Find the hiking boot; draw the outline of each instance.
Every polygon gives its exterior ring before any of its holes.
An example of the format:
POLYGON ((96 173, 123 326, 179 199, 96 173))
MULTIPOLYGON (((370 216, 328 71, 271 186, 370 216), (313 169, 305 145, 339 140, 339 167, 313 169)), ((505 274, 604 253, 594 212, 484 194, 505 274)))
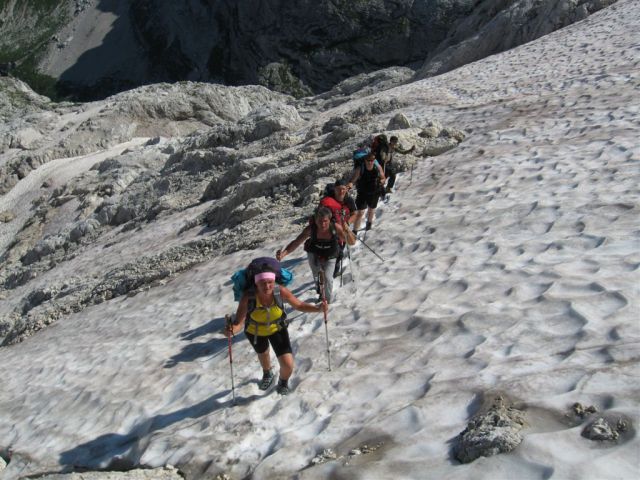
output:
POLYGON ((367 221, 366 223, 365 230, 366 231, 367 231, 371 230, 372 226, 372 222, 367 221))
POLYGON ((277 389, 277 393, 284 396, 289 394, 289 388, 286 386, 278 385, 277 389))
POLYGON ((259 389, 264 391, 268 389, 272 383, 275 377, 272 370, 268 370, 270 371, 265 371, 263 372, 263 376, 260 382, 259 383, 259 389))
POLYGON ((280 379, 276 390, 278 394, 283 395, 288 395, 289 391, 288 382, 288 380, 284 380, 280 379))
POLYGON ((333 278, 337 278, 341 273, 341 262, 337 262, 335 266, 333 274, 333 278))
POLYGON ((385 194, 389 194, 393 193, 393 188, 391 187, 386 187, 385 192, 385 194))

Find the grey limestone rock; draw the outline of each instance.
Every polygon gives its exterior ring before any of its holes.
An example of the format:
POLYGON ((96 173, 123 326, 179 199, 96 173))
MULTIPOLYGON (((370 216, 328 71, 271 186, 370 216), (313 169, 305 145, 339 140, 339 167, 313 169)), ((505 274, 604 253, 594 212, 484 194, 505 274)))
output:
POLYGON ((27 127, 16 132, 10 136, 10 141, 9 148, 13 148, 25 150, 31 150, 38 147, 42 139, 42 134, 32 127, 27 127))
POLYGON ((442 130, 442 125, 437 121, 430 120, 425 127, 421 130, 420 136, 424 138, 435 138, 439 137, 442 130))
POLYGON ((166 467, 150 469, 137 469, 126 471, 85 472, 79 473, 55 474, 49 474, 37 477, 46 480, 184 480, 177 469, 171 466, 166 467))
MULTIPOLYGON (((290 231, 292 219, 305 217, 313 210, 327 182, 351 172, 351 153, 360 143, 371 143, 371 134, 381 129, 377 115, 400 118, 407 100, 377 95, 370 101, 359 101, 339 114, 325 116, 319 113, 332 98, 299 100, 261 87, 228 87, 184 82, 173 85, 150 85, 87 105, 43 104, 39 114, 29 110, 38 129, 47 133, 62 125, 68 148, 44 134, 45 143, 33 156, 20 158, 28 177, 39 164, 86 148, 113 150, 111 154, 62 183, 50 175, 37 181, 40 194, 22 220, 26 222, 4 253, 6 261, 0 273, 0 289, 20 291, 11 298, 10 312, 0 319, 3 345, 18 342, 68 314, 121 295, 133 295, 220 253, 255 247, 264 241, 265 224, 273 235, 290 231), (65 287, 66 280, 46 282, 44 274, 87 252, 110 248, 165 218, 173 224, 184 216, 183 225, 176 228, 176 245, 123 261, 112 258, 99 273, 79 272, 80 278, 65 287), (111 142, 130 139, 132 135, 146 135, 154 141, 144 141, 121 152, 111 142), (117 130, 125 135, 114 139, 107 138, 117 130), (186 231, 190 240, 179 238, 186 231)), ((421 127, 385 131, 399 136, 402 146, 416 145, 415 153, 397 158, 398 171, 406 170, 422 151, 446 150, 458 144, 455 135, 439 135, 449 127, 440 126, 436 138, 420 137, 421 127)), ((388 81, 390 85, 407 78, 408 71, 401 70, 362 77, 351 84, 374 89, 388 81)), ((8 107, 9 127, 20 122, 20 111, 8 107)), ((336 95, 348 99, 348 81, 336 95)), ((4 96, 0 89, 0 102, 17 96, 4 96)))
POLYGON ((631 421, 623 415, 616 414, 608 411, 605 415, 599 415, 591 420, 582 430, 581 435, 590 440, 605 442, 618 442, 622 440, 624 436, 631 436, 626 434, 633 434, 631 421))
POLYGON ((580 418, 584 418, 589 415, 598 412, 598 408, 592 405, 590 406, 585 406, 578 402, 572 405, 571 409, 574 414, 580 418))
POLYGON ((395 130, 402 129, 411 128, 411 124, 407 117, 401 112, 399 112, 391 118, 387 126, 387 130, 395 130))
POLYGON ((498 396, 488 410, 473 417, 469 422, 465 430, 459 434, 458 442, 455 448, 455 456, 461 463, 469 463, 482 456, 486 457, 511 451, 521 443, 522 439, 521 431, 526 424, 524 412, 506 404, 502 396, 498 396))
POLYGON ((361 130, 358 126, 351 124, 345 124, 345 125, 335 129, 329 134, 328 134, 323 143, 323 147, 327 149, 335 147, 361 134, 361 130))
POLYGON ((0 213, 0 223, 8 223, 14 219, 15 215, 9 211, 3 211, 1 212, 0 213))

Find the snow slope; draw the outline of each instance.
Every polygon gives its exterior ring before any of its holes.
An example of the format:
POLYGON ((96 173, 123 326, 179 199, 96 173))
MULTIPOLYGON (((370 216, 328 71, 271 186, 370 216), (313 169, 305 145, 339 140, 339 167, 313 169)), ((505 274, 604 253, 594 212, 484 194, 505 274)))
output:
MULTIPOLYGON (((260 369, 249 343, 239 335, 232 342, 237 405, 233 406, 226 338, 221 335, 224 314, 235 309, 228 277, 256 255, 272 254, 295 236, 270 240, 260 251, 240 252, 210 261, 134 297, 120 297, 66 317, 26 341, 0 350, 0 446, 11 459, 2 479, 67 469, 175 465, 189 477, 273 478, 630 479, 640 474, 639 409, 640 162, 639 125, 640 1, 624 0, 580 22, 526 45, 435 78, 405 85, 384 94, 412 101, 404 113, 413 120, 436 118, 474 131, 460 147, 444 155, 423 160, 413 172, 402 176, 391 202, 381 208, 366 242, 385 259, 384 263, 360 245, 354 253, 355 281, 340 287, 328 317, 332 371, 327 371, 325 333, 321 315, 292 313, 290 330, 297 362, 288 397, 257 390, 260 369), (512 452, 461 464, 451 454, 457 437, 484 400, 499 393, 524 410, 527 422, 522 443, 512 452), (596 442, 580 436, 586 423, 567 414, 574 402, 594 406, 607 415, 625 419, 627 428, 616 442, 596 442)), ((301 251, 285 263, 296 273, 295 293, 312 300, 310 273, 301 251)), ((160 227, 165 238, 171 230, 166 221, 160 227)), ((184 223, 174 218, 176 232, 184 223)))

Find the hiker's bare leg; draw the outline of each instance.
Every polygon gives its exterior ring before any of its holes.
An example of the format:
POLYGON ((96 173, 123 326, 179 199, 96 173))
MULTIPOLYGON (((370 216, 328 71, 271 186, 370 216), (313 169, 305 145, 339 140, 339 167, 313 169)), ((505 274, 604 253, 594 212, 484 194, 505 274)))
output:
POLYGON ((368 222, 372 222, 375 214, 375 208, 369 208, 367 214, 367 220, 368 222))
POLYGON ((270 357, 270 349, 267 349, 265 352, 258 354, 258 358, 261 366, 265 371, 270 370, 271 366, 270 357))
POLYGON ((282 355, 278 357, 278 361, 280 365, 280 370, 279 374, 280 378, 284 380, 288 380, 292 374, 294 365, 294 358, 292 354, 288 353, 282 355))
POLYGON ((363 219, 365 210, 364 209, 362 210, 357 210, 357 211, 354 223, 354 230, 357 231, 359 230, 363 219))

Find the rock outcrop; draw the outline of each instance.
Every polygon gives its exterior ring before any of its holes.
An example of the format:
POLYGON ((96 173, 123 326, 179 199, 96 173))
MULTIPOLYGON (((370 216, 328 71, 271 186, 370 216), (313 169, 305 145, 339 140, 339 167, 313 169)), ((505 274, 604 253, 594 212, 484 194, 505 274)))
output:
POLYGON ((379 95, 335 115, 321 113, 350 100, 391 88, 413 73, 410 69, 390 69, 343 82, 330 93, 301 100, 257 86, 229 87, 191 82, 145 86, 88 104, 55 103, 33 95, 25 85, 13 79, 0 79, 0 114, 7 120, 0 128, 9 135, 16 131, 38 131, 29 150, 6 144, 0 149, 2 190, 9 193, 19 181, 34 185, 24 203, 0 200, 0 219, 6 233, 0 234, 0 291, 12 291, 0 313, 0 342, 16 343, 68 314, 122 295, 131 295, 167 281, 172 276, 216 255, 253 248, 263 242, 265 224, 273 236, 291 229, 291 222, 310 214, 327 182, 351 171, 351 151, 381 131, 398 136, 402 145, 416 145, 414 155, 404 155, 396 161, 399 172, 411 167, 420 156, 432 156, 457 146, 465 134, 436 120, 410 119, 403 114, 406 103, 379 95), (153 250, 104 262, 99 275, 86 275, 81 270, 61 278, 47 279, 48 274, 95 249, 106 257, 132 234, 157 221, 175 222, 174 232, 184 237, 153 250), (377 115, 391 115, 395 121, 378 124, 377 115), (25 97, 36 101, 21 104, 25 97), (193 234, 199 230, 206 231, 206 235, 193 234))
POLYGON ((455 450, 455 456, 461 463, 469 463, 482 456, 486 457, 511 451, 521 443, 522 437, 521 431, 526 424, 524 412, 508 404, 502 396, 497 396, 487 410, 475 415, 469 422, 465 430, 460 433, 455 450))

